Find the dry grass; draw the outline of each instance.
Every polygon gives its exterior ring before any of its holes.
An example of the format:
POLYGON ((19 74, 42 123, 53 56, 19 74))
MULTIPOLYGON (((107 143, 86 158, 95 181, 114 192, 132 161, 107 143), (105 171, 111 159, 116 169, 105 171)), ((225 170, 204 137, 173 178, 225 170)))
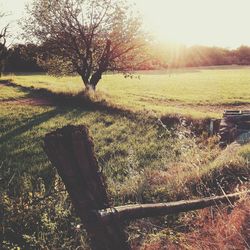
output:
POLYGON ((230 208, 224 208, 223 210, 218 208, 217 211, 208 210, 200 211, 196 220, 196 227, 193 232, 186 235, 184 242, 186 241, 185 245, 184 245, 186 249, 212 249, 219 249, 223 250, 236 249, 250 249, 250 213, 249 215, 250 198, 243 200, 230 212, 230 208))
POLYGON ((142 246, 137 247, 137 249, 144 250, 157 250, 166 249, 175 250, 179 249, 192 250, 218 250, 216 249, 225 250, 242 250, 249 249, 250 245, 250 215, 249 213, 250 199, 245 197, 232 208, 228 207, 220 208, 222 207, 201 210, 197 212, 189 213, 182 216, 182 223, 188 225, 187 232, 172 232, 168 230, 163 231, 156 236, 152 236, 147 239, 142 246))

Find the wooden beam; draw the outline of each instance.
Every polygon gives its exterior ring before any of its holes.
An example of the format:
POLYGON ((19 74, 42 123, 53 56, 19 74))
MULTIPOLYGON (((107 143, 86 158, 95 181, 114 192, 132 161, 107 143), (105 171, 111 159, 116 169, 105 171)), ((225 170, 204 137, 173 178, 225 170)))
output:
POLYGON ((223 114, 223 118, 224 117, 235 115, 250 115, 250 110, 225 110, 223 114))
POLYGON ((99 211, 98 212, 102 218, 102 219, 107 220, 110 216, 119 218, 120 221, 138 219, 148 217, 161 216, 183 212, 186 212, 201 209, 212 206, 223 204, 230 204, 239 199, 244 195, 250 195, 250 189, 249 191, 244 192, 226 195, 206 198, 194 200, 172 202, 168 203, 148 204, 120 206, 99 211))

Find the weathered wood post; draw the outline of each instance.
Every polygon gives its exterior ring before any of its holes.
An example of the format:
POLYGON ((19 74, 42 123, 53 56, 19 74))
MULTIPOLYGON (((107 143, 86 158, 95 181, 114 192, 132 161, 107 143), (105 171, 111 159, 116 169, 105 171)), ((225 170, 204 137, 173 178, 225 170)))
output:
POLYGON ((94 147, 91 139, 85 126, 68 126, 46 135, 44 148, 50 160, 57 169, 69 193, 76 210, 82 221, 90 239, 91 248, 97 250, 126 250, 130 249, 126 236, 122 227, 122 223, 117 216, 110 216, 103 219, 97 211, 110 207, 102 175, 99 171, 97 161, 94 152, 94 147))

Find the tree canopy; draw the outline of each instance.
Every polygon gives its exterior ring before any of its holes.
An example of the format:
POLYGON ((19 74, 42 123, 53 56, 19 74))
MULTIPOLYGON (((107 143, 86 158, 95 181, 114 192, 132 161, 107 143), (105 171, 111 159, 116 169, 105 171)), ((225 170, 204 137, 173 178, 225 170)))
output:
POLYGON ((111 71, 128 72, 132 70, 143 60, 141 51, 145 42, 145 38, 141 28, 141 19, 135 14, 126 1, 122 0, 34 0, 28 8, 28 15, 23 24, 25 37, 34 38, 34 42, 44 47, 40 60, 48 69, 53 74, 65 74, 77 72, 81 77, 86 87, 95 89, 104 72, 111 71))

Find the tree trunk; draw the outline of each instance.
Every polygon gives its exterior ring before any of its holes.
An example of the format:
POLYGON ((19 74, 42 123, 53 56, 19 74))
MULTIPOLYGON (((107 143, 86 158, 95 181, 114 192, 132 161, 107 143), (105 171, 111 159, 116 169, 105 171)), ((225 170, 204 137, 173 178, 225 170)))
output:
POLYGON ((100 71, 96 71, 92 76, 90 80, 90 81, 89 85, 91 86, 93 90, 95 90, 98 83, 101 79, 102 77, 102 72, 100 71))
POLYGON ((0 79, 2 77, 4 70, 4 64, 3 60, 1 61, 0 62, 0 79))
POLYGON ((2 220, 0 222, 0 248, 2 247, 4 238, 4 220, 3 222, 4 215, 4 211, 3 198, 3 194, 0 194, 0 218, 2 218, 2 220))
POLYGON ((97 74, 98 73, 94 73, 91 78, 90 80, 85 78, 85 77, 81 75, 81 77, 87 92, 90 91, 95 91, 96 89, 97 84, 101 78, 101 74, 99 77, 97 74))
POLYGON ((80 73, 79 73, 83 82, 84 85, 87 90, 88 88, 88 86, 89 82, 87 78, 83 75, 80 73))
POLYGON ((86 86, 86 90, 89 91, 95 91, 96 90, 96 86, 95 85, 87 84, 86 86))

